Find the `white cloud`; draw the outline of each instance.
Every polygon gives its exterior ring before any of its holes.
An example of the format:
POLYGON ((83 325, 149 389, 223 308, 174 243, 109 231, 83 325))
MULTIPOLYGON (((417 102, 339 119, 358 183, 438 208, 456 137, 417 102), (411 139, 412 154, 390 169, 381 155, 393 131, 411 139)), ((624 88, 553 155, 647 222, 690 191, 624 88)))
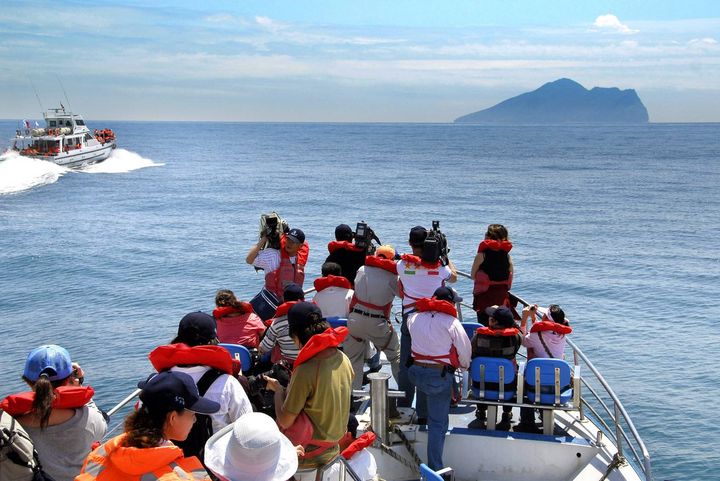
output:
POLYGON ((609 31, 626 34, 634 34, 640 31, 631 29, 626 25, 620 22, 617 16, 610 14, 605 14, 597 17, 593 25, 600 30, 609 31))

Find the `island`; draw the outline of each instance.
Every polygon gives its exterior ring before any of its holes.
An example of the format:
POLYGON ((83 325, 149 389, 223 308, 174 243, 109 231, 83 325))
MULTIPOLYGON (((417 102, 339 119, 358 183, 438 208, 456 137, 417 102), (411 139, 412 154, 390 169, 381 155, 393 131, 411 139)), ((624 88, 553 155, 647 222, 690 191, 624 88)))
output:
POLYGON ((647 123, 649 119, 648 112, 634 89, 603 88, 595 87, 589 90, 567 77, 545 84, 536 90, 513 97, 491 107, 455 119, 454 123, 513 124, 601 123, 622 124, 647 123))

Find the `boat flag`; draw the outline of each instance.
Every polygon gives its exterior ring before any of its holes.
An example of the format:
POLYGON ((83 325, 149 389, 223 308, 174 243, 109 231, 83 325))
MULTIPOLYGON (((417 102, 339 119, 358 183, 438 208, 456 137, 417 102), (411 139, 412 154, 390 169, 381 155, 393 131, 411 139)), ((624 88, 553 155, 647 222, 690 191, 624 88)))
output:
POLYGON ((33 122, 35 123, 35 127, 38 128, 39 127, 39 123, 37 121, 33 122))
POLYGON ((23 122, 26 129, 29 129, 30 128, 30 124, 28 120, 24 119, 23 122))

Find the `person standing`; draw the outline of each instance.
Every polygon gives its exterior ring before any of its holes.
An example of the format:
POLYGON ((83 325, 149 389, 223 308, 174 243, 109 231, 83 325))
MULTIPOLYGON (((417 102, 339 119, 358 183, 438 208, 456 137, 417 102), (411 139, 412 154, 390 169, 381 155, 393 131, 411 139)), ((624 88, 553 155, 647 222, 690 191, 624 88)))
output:
POLYGON ((364 264, 366 253, 365 249, 360 248, 353 243, 354 233, 348 224, 339 224, 335 230, 335 241, 331 241, 328 245, 329 254, 324 262, 333 262, 339 264, 341 268, 341 275, 347 279, 353 287, 357 270, 364 264))
POLYGON ((303 286, 305 275, 305 267, 309 254, 309 246, 305 239, 305 233, 300 229, 294 227, 280 237, 280 250, 271 247, 263 248, 267 242, 267 238, 263 235, 257 244, 250 249, 246 258, 247 263, 265 271, 265 288, 277 297, 278 301, 283 298, 283 292, 286 286, 292 283, 303 286))
POLYGON ((477 312, 478 322, 488 327, 488 317, 485 310, 491 306, 505 304, 512 284, 513 268, 512 258, 509 253, 513 246, 508 237, 508 230, 502 224, 490 224, 487 229, 484 240, 480 243, 471 270, 471 276, 474 280, 473 295, 473 309, 477 312))
POLYGON ((325 318, 332 317, 347 318, 349 313, 351 300, 353 296, 353 290, 350 281, 341 275, 341 268, 339 264, 332 262, 325 262, 321 269, 322 277, 315 279, 313 284, 315 288, 316 293, 312 300, 315 304, 319 306, 325 318))

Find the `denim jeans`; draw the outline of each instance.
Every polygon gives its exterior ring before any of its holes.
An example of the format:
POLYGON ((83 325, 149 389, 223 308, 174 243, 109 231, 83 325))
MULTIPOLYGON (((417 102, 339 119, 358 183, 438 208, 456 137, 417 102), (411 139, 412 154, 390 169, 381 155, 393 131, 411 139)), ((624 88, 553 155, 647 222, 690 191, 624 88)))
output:
MULTIPOLYGON (((400 361, 398 377, 397 381, 399 390, 405 392, 405 396, 398 399, 397 405, 400 407, 411 407, 416 393, 415 385, 409 380, 407 362, 411 357, 411 337, 407 325, 407 320, 408 314, 403 314, 403 320, 401 325, 400 352, 400 361)), ((427 418, 428 411, 426 395, 418 390, 416 404, 416 412, 418 418, 427 418)))
POLYGON ((442 458, 446 433, 448 429, 451 398, 451 388, 454 376, 450 373, 441 374, 444 372, 436 368, 413 365, 408 370, 409 380, 417 387, 418 392, 426 395, 428 418, 428 445, 427 450, 428 466, 435 471, 444 468, 442 458))

